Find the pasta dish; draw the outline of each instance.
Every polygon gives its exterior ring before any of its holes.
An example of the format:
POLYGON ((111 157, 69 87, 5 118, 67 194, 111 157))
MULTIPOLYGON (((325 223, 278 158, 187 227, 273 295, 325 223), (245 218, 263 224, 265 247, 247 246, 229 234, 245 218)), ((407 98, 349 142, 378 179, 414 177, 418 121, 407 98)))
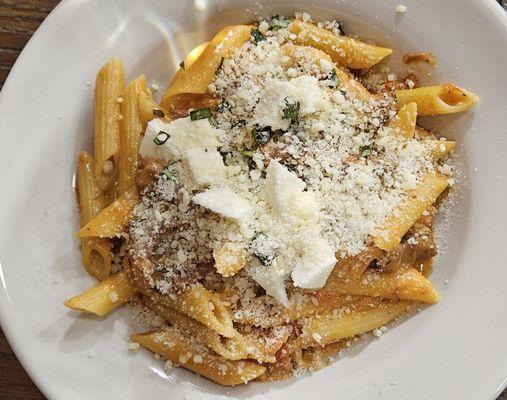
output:
MULTIPOLYGON (((304 13, 291 18, 275 16, 251 25, 227 26, 185 57, 159 103, 144 74, 126 84, 123 62, 115 58, 106 63, 97 74, 94 105, 94 155, 81 151, 77 164, 77 192, 82 225, 76 236, 82 243, 83 265, 101 283, 64 302, 71 309, 103 316, 126 302, 147 325, 146 331, 132 334, 128 346, 133 351, 142 346, 165 360, 166 370, 179 365, 222 385, 232 386, 249 382, 286 379, 302 371, 315 371, 329 364, 365 331, 380 337, 390 323, 420 305, 436 303, 440 297, 428 277, 437 247, 433 229, 434 218, 441 199, 455 183, 449 156, 457 144, 419 126, 416 117, 461 112, 475 106, 477 96, 450 83, 420 87, 414 73, 398 80, 383 61, 393 50, 362 42, 343 33, 337 21, 315 23, 304 13)), ((408 64, 436 64, 433 55, 415 52, 402 58, 408 64)))

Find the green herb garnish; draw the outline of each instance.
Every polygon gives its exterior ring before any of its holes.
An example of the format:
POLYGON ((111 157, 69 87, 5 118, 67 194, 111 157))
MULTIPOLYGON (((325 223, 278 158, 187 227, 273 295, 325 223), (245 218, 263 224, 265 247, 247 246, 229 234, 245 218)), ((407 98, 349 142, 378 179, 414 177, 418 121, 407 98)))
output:
POLYGON ((338 86, 340 82, 335 69, 332 70, 332 71, 327 74, 326 75, 325 79, 329 81, 330 81, 328 85, 330 87, 334 88, 338 86))
POLYGON ((179 67, 184 70, 185 70, 185 65, 184 61, 181 61, 179 65, 179 67))
POLYGON ((300 102, 298 101, 291 102, 286 98, 285 100, 286 106, 283 110, 283 114, 282 119, 290 119, 292 123, 297 122, 299 117, 300 106, 300 102))
POLYGON ((277 30, 285 28, 292 22, 292 19, 289 19, 276 15, 272 17, 272 18, 269 22, 270 29, 273 30, 277 30))
POLYGON ((165 113, 162 110, 158 109, 153 109, 153 115, 157 117, 161 118, 165 117, 165 113))
POLYGON ((174 172, 170 166, 167 166, 163 171, 163 175, 165 175, 170 181, 177 182, 179 179, 175 172, 174 172))
POLYGON ((212 113, 210 108, 202 108, 204 109, 199 109, 191 111, 190 113, 190 117, 191 121, 195 121, 197 120, 210 118, 212 117, 212 113))
POLYGON ((241 150, 240 153, 246 158, 252 158, 254 153, 252 152, 254 151, 248 150, 241 150))
POLYGON ((208 118, 208 120, 210 124, 213 128, 218 128, 219 126, 219 125, 216 119, 212 116, 208 118))
POLYGON ((374 141, 373 143, 370 144, 361 148, 361 157, 365 157, 371 155, 374 149, 375 145, 374 141))
POLYGON ((262 128, 260 126, 256 125, 252 130, 252 137, 256 144, 258 145, 262 145, 268 143, 271 138, 273 134, 273 133, 270 127, 266 127, 262 128))
POLYGON ((255 42, 258 43, 258 42, 266 40, 266 37, 256 28, 255 28, 251 30, 251 34, 255 42))
POLYGON ((162 145, 166 143, 166 142, 170 137, 171 136, 167 133, 163 131, 160 131, 157 136, 153 139, 153 142, 157 145, 162 145))

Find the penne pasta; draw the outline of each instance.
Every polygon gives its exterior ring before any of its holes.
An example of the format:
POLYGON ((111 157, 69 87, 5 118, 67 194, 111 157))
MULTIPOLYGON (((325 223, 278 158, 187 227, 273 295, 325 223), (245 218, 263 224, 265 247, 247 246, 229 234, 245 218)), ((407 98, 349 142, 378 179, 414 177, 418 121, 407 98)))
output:
POLYGON ((138 99, 141 93, 146 93, 146 77, 142 75, 130 83, 125 89, 122 96, 121 111, 122 118, 120 128, 120 147, 118 167, 118 187, 117 191, 119 196, 123 195, 135 182, 135 177, 138 167, 139 149, 143 131, 143 126, 140 114, 140 109, 138 99))
POLYGON ((156 103, 152 97, 151 93, 147 90, 148 91, 140 91, 138 94, 138 99, 139 115, 142 125, 142 130, 141 134, 143 134, 146 127, 148 123, 152 120, 156 118, 163 118, 168 117, 168 113, 161 106, 156 103))
MULTIPOLYGON (((97 215, 103 207, 104 199, 100 196, 95 184, 95 179, 93 169, 93 159, 89 154, 83 151, 78 155, 77 182, 77 188, 78 200, 81 216, 81 226, 85 225, 97 215)), ((107 239, 97 238, 90 238, 82 241, 82 253, 84 266, 90 275, 100 280, 104 280, 108 278, 110 274, 112 261, 112 245, 107 239)))
POLYGON ((450 84, 431 86, 396 91, 396 103, 398 110, 409 103, 413 102, 417 103, 418 111, 419 115, 434 115, 455 113, 465 111, 473 107, 478 102, 478 96, 470 92, 450 84))
POLYGON ((102 281, 106 280, 111 275, 112 261, 112 244, 109 239, 93 237, 95 238, 89 238, 82 240, 82 249, 83 263, 88 273, 92 276, 102 281))
POLYGON ((210 328, 185 314, 163 305, 144 296, 143 301, 148 307, 162 316, 167 321, 176 326, 186 334, 194 336, 198 341, 206 345, 221 356, 229 360, 238 360, 247 358, 249 354, 247 348, 244 337, 238 333, 232 337, 226 337, 219 334, 210 328))
POLYGON ((410 102, 399 109, 398 113, 391 121, 390 119, 388 126, 392 129, 398 134, 408 139, 412 139, 414 137, 417 119, 417 103, 413 102, 410 102))
POLYGON ((376 246, 383 250, 389 251, 393 251, 400 242, 403 236, 414 223, 431 204, 433 204, 448 185, 448 178, 442 175, 427 173, 420 180, 417 184, 416 188, 408 192, 405 198, 390 217, 387 218, 382 227, 374 231, 372 235, 373 240, 376 246))
POLYGON ((122 272, 112 276, 99 284, 68 300, 64 304, 71 309, 100 316, 104 316, 113 310, 131 299, 137 292, 122 272))
POLYGON ((216 72, 222 62, 223 58, 229 57, 230 55, 251 37, 251 31, 253 27, 249 25, 237 25, 223 28, 202 51, 192 64, 179 74, 175 76, 164 96, 161 103, 162 107, 169 109, 172 97, 186 93, 203 94, 208 91, 208 87, 215 77, 216 72))
POLYGON ((414 268, 410 268, 390 273, 368 273, 362 278, 358 280, 333 280, 328 282, 324 287, 316 292, 317 299, 334 294, 345 294, 359 296, 367 296, 384 298, 416 301, 431 304, 438 302, 439 298, 438 293, 429 280, 422 275, 414 268))
POLYGON ((189 370, 205 377, 219 384, 226 386, 233 386, 244 384, 262 375, 265 371, 265 367, 250 361, 235 361, 227 360, 217 355, 204 346, 198 344, 196 341, 185 336, 175 328, 166 328, 139 334, 135 334, 131 336, 131 340, 138 343, 149 350, 189 370))
POLYGON ((124 89, 125 84, 124 71, 124 67, 122 61, 118 59, 111 59, 99 72, 96 79, 94 106, 94 136, 95 174, 99 190, 103 192, 114 185, 116 179, 118 166, 119 141, 120 127, 120 104, 118 101, 124 89))
POLYGON ((455 149, 457 144, 455 141, 443 140, 428 140, 427 143, 429 145, 432 156, 434 161, 437 161, 444 158, 450 154, 455 149))
POLYGON ((325 52, 338 64, 353 69, 368 68, 373 66, 392 53, 391 49, 368 44, 359 41, 346 36, 337 36, 333 32, 299 20, 294 20, 289 26, 289 30, 298 37, 294 41, 299 44, 316 48, 325 52))
POLYGON ((120 236, 128 224, 134 207, 138 201, 138 197, 137 188, 134 186, 127 191, 117 200, 103 210, 76 233, 76 237, 80 239, 95 237, 104 238, 111 238, 120 236))
MULTIPOLYGON (((288 57, 290 65, 293 65, 298 62, 320 64, 320 60, 324 59, 332 63, 333 61, 329 55, 320 49, 308 46, 302 46, 287 44, 282 47, 282 50, 284 56, 288 57)), ((340 67, 335 65, 335 71, 337 78, 339 88, 353 95, 358 99, 365 102, 369 102, 377 98, 372 94, 347 71, 340 67)))
POLYGON ((318 345, 323 346, 336 341, 363 333, 371 331, 388 323, 408 310, 410 303, 403 301, 396 302, 390 301, 381 301, 368 309, 359 311, 350 310, 341 312, 336 315, 331 314, 322 317, 312 318, 307 322, 307 326, 303 328, 303 333, 308 339, 308 346, 312 343, 318 345))
POLYGON ((237 333, 233 326, 231 313, 215 293, 206 289, 200 285, 195 285, 178 295, 169 296, 164 298, 164 303, 170 307, 193 318, 219 334, 229 338, 234 337, 237 333))

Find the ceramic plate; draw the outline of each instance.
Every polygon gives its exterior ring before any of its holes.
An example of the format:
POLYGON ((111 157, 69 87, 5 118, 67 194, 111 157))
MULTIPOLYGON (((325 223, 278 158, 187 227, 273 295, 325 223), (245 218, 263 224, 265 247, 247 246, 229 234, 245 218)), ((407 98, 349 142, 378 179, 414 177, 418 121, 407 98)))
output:
POLYGON ((69 0, 63 1, 47 19, 22 54, 3 89, 0 100, 0 263, 0 313, 2 326, 24 367, 49 399, 213 399, 371 399, 379 396, 389 399, 494 399, 504 387, 507 374, 507 235, 507 137, 505 125, 507 106, 507 20, 499 6, 492 0, 402 0, 408 11, 402 15, 395 12, 400 0, 235 1, 217 0, 176 1, 160 0, 69 0), (460 142, 458 191, 446 205, 439 222, 440 252, 432 279, 443 295, 442 302, 410 318, 378 339, 360 345, 333 365, 317 373, 284 382, 225 389, 181 369, 166 376, 161 363, 145 352, 129 354, 125 345, 130 332, 137 329, 127 309, 119 310, 105 319, 80 316, 67 310, 61 302, 93 284, 81 266, 78 243, 72 236, 79 224, 73 187, 76 154, 80 148, 90 148, 92 127, 92 86, 96 72, 109 57, 118 56, 125 60, 130 79, 142 72, 164 87, 186 53, 226 24, 242 22, 276 13, 289 14, 300 9, 320 18, 341 20, 349 32, 395 48, 394 64, 406 51, 432 51, 439 59, 438 65, 426 82, 454 82, 482 96, 479 105, 471 113, 438 118, 434 124, 441 133, 460 142))

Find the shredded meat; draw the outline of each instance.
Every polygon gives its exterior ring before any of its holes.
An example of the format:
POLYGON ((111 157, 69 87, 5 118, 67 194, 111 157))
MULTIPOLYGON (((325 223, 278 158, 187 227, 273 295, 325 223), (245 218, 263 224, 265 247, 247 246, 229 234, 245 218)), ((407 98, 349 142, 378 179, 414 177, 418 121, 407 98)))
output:
POLYGON ((163 163, 159 160, 154 159, 150 158, 147 158, 142 160, 140 164, 139 169, 136 175, 136 184, 140 192, 144 190, 152 187, 155 182, 156 178, 163 172, 164 167, 163 163))

